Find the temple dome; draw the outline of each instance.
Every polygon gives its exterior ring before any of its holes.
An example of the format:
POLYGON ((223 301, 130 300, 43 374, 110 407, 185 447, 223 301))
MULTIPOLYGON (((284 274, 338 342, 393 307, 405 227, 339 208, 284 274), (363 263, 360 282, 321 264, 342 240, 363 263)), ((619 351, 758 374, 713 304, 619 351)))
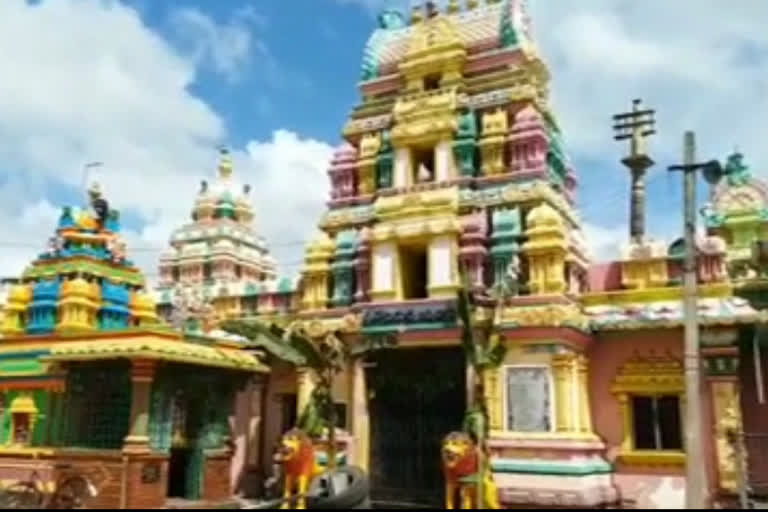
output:
POLYGON ((228 218, 245 223, 253 221, 254 215, 249 195, 251 189, 249 185, 243 185, 233 175, 233 164, 231 156, 227 150, 221 150, 217 176, 211 183, 203 181, 194 206, 193 219, 228 218))
POLYGON ((332 159, 334 164, 338 164, 352 162, 356 161, 358 157, 358 151, 353 145, 348 142, 344 142, 336 148, 332 159))
POLYGON ((548 204, 544 203, 531 210, 527 218, 528 229, 547 227, 554 227, 558 228, 562 227, 563 223, 561 216, 555 209, 548 204))

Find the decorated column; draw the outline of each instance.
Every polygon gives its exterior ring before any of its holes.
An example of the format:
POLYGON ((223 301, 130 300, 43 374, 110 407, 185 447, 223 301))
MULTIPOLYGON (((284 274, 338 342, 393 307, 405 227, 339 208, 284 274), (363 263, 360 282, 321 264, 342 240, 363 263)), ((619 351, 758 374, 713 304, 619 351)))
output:
POLYGON ((378 302, 394 300, 397 296, 396 283, 397 253, 397 247, 395 241, 386 241, 384 242, 377 242, 373 247, 373 263, 372 270, 373 274, 371 296, 373 300, 378 302))
POLYGON ((710 391, 713 415, 712 424, 715 444, 719 489, 733 494, 738 491, 739 481, 739 470, 732 440, 737 439, 740 443, 743 429, 739 385, 739 355, 738 348, 739 332, 734 329, 715 330, 705 329, 701 334, 702 340, 706 345, 703 351, 706 373, 706 381, 710 391))
POLYGON ((370 300, 369 292, 371 284, 371 234, 369 228, 363 228, 360 233, 357 249, 357 258, 355 262, 357 277, 357 290, 355 296, 356 303, 364 303, 370 300))
POLYGON ((150 453, 149 424, 149 411, 151 391, 156 369, 156 362, 146 360, 133 360, 131 370, 132 395, 130 422, 130 431, 124 442, 123 451, 127 453, 136 454, 150 453))
POLYGON ((316 377, 311 369, 304 368, 297 369, 297 415, 299 418, 310 402, 312 394, 316 386, 316 377))
POLYGON ((454 297, 459 286, 457 266, 458 258, 458 250, 456 237, 455 233, 438 236, 433 238, 429 246, 429 254, 428 258, 429 272, 429 294, 430 298, 448 297, 454 297))
POLYGON ((574 380, 574 370, 576 367, 576 357, 572 354, 562 354, 554 357, 552 361, 552 368, 554 379, 555 388, 556 430, 560 433, 570 433, 578 430, 578 426, 575 421, 574 409, 579 405, 574 399, 574 391, 578 389, 574 380))
POLYGON ((366 472, 370 472, 370 455, 369 451, 370 443, 370 422, 368 406, 368 391, 364 363, 358 359, 353 362, 350 374, 351 376, 351 406, 352 432, 357 443, 357 449, 354 451, 357 456, 356 464, 366 472))
POLYGON ((436 145, 435 150, 435 181, 438 182, 450 181, 456 177, 456 165, 452 148, 453 146, 453 142, 449 140, 443 140, 436 145))

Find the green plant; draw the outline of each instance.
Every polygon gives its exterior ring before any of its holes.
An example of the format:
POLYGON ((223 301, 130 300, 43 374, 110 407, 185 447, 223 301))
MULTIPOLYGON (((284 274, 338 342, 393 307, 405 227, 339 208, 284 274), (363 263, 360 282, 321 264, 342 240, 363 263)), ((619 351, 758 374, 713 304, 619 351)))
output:
MULTIPOLYGON (((478 454, 479 462, 477 483, 478 509, 484 509, 484 476, 487 466, 487 454, 486 443, 489 436, 489 418, 486 401, 485 377, 486 371, 495 371, 503 362, 506 356, 507 348, 500 334, 493 331, 493 326, 482 333, 475 327, 473 299, 470 292, 470 286, 466 271, 462 273, 462 286, 458 293, 458 313, 462 323, 462 345, 469 364, 473 370, 473 391, 464 420, 463 430, 475 438, 478 446, 478 454)), ((502 308, 507 294, 502 293, 496 300, 497 308, 502 308)))
POLYGON ((313 438, 320 438, 327 429, 328 435, 328 469, 335 469, 337 462, 336 437, 337 412, 332 395, 333 379, 346 368, 351 361, 363 357, 372 350, 392 346, 391 336, 383 335, 365 338, 361 344, 351 348, 341 340, 341 331, 308 332, 303 323, 295 322, 284 328, 276 325, 269 325, 251 321, 232 320, 222 323, 221 329, 246 338, 250 341, 251 346, 262 349, 275 358, 297 367, 311 371, 317 380, 309 401, 300 414, 297 426, 313 438))

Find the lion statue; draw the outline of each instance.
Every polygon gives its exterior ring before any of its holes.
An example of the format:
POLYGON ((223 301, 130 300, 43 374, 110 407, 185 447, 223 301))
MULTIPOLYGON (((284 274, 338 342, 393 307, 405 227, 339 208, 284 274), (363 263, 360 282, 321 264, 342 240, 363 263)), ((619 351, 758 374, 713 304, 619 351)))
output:
MULTIPOLYGON (((455 432, 450 434, 444 439, 442 447, 442 459, 446 485, 446 510, 454 510, 457 491, 461 500, 461 509, 479 509, 476 497, 477 489, 477 484, 462 482, 467 478, 478 475, 478 447, 469 435, 463 432, 455 432)), ((501 509, 498 497, 498 490, 489 468, 483 476, 485 509, 501 509)))
MULTIPOLYGON (((315 448, 309 436, 300 429, 293 429, 282 436, 277 457, 283 467, 284 487, 284 499, 289 499, 295 491, 300 497, 296 503, 296 509, 306 509, 306 495, 311 481, 322 472, 316 460, 315 448)), ((283 505, 282 509, 291 509, 290 502, 286 501, 283 505)))

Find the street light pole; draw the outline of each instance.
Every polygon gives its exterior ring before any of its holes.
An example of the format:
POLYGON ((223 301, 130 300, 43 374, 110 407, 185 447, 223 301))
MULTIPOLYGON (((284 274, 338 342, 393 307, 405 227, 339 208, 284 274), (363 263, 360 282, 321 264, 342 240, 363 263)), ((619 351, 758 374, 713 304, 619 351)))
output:
POLYGON ((684 236, 685 248, 684 271, 685 391, 685 419, 684 423, 686 459, 686 509, 708 509, 708 484, 703 446, 702 404, 701 389, 701 369, 698 312, 697 252, 696 241, 696 171, 703 170, 709 177, 721 174, 719 163, 715 161, 704 163, 696 163, 695 133, 686 131, 684 138, 684 165, 668 167, 670 171, 682 171, 684 176, 684 236))

